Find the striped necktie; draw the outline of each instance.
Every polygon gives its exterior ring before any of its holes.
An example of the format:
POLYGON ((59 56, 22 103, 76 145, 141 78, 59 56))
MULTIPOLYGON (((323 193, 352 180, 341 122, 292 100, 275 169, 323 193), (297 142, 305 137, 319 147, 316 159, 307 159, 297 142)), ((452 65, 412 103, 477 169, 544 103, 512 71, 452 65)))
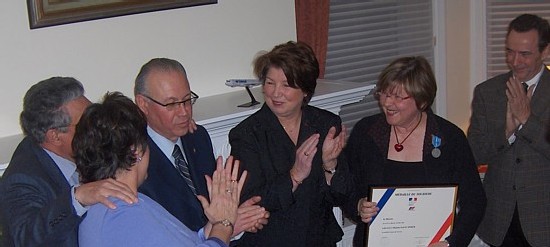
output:
POLYGON ((196 195, 196 189, 190 175, 188 163, 186 162, 182 153, 178 145, 175 145, 172 155, 175 159, 175 164, 177 169, 180 174, 184 179, 194 194, 196 195))

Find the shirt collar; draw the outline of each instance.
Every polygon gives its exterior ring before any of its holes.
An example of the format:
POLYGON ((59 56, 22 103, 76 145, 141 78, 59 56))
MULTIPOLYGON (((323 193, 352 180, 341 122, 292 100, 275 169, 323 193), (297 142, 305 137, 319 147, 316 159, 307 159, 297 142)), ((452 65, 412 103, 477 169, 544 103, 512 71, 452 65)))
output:
POLYGON ((60 156, 46 149, 42 149, 52 158, 54 162, 58 167, 67 181, 68 181, 71 186, 73 186, 76 184, 71 184, 71 178, 73 174, 74 174, 76 170, 76 166, 75 163, 60 156))
POLYGON ((538 86, 535 84, 537 84, 540 78, 541 77, 544 70, 545 65, 543 64, 541 67, 540 71, 531 79, 525 82, 529 87, 533 85, 538 86))
MULTIPOLYGON (((183 151, 181 140, 179 137, 176 143, 175 143, 163 136, 158 133, 149 126, 147 126, 147 130, 148 134, 156 145, 158 146, 165 155, 167 157, 173 162, 174 162, 174 157, 173 159, 172 153, 174 148, 174 144, 177 144, 181 149, 183 151)), ((185 152, 183 152, 183 153, 185 157, 185 152)))

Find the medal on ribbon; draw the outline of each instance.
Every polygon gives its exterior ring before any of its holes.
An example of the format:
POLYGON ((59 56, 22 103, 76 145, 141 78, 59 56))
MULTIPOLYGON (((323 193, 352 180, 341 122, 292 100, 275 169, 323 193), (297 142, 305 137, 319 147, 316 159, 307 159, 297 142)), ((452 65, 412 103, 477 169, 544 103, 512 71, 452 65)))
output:
POLYGON ((441 150, 439 148, 441 144, 441 138, 437 136, 433 135, 432 136, 432 144, 434 148, 431 153, 434 158, 436 158, 440 157, 441 153, 441 150))

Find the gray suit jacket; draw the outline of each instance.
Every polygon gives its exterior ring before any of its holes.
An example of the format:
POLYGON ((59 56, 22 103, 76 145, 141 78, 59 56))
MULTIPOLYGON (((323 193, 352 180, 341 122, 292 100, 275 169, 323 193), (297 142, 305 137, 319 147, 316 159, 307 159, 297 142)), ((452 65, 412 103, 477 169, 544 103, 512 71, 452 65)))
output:
POLYGON ((493 245, 501 245, 511 221, 516 203, 517 204, 521 225, 527 240, 533 246, 550 246, 550 142, 549 138, 550 130, 550 71, 545 68, 531 101, 531 114, 528 120, 516 134, 516 141, 510 146, 505 133, 507 99, 505 94, 506 88, 506 81, 511 77, 511 72, 494 77, 482 83, 475 88, 472 106, 472 114, 470 126, 468 132, 468 138, 478 164, 488 164, 488 169, 484 181, 484 186, 487 197, 487 206, 484 218, 478 230, 478 235, 485 241, 493 245))

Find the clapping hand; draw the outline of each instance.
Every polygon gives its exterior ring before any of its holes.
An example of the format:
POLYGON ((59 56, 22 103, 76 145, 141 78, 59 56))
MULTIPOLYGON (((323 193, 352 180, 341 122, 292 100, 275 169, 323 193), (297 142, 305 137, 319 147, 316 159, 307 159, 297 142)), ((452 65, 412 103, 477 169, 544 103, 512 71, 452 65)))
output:
POLYGON ((237 235, 244 231, 250 232, 254 233, 262 229, 264 225, 268 223, 269 213, 264 207, 257 205, 260 202, 261 198, 260 196, 255 196, 242 203, 239 207, 237 211, 238 213, 235 225, 233 236, 237 235))
MULTIPOLYGON (((311 169, 313 159, 317 151, 317 145, 319 141, 320 135, 318 134, 313 134, 300 145, 296 152, 294 165, 290 171, 290 175, 293 181, 300 183, 310 175, 311 169)), ((294 190, 297 186, 295 183, 294 190)))
POLYGON ((336 135, 337 130, 334 126, 330 128, 325 139, 323 143, 322 152, 322 158, 324 169, 329 170, 336 168, 337 164, 337 159, 345 145, 345 138, 347 134, 346 127, 342 124, 340 134, 336 135))
POLYGON ((508 100, 508 104, 509 110, 514 118, 521 124, 525 124, 531 112, 530 106, 530 102, 534 91, 534 86, 530 87, 526 93, 521 82, 514 77, 511 77, 506 84, 507 85, 506 94, 508 100))
POLYGON ((197 196, 209 221, 206 228, 206 233, 209 237, 214 234, 210 231, 216 223, 223 221, 229 221, 231 224, 231 233, 227 236, 220 237, 220 239, 228 239, 233 233, 233 229, 232 229, 237 217, 237 210, 239 203, 241 191, 247 176, 247 171, 244 171, 239 180, 238 176, 239 170, 239 160, 234 161, 232 156, 229 156, 224 167, 221 155, 217 160, 217 166, 212 177, 205 176, 210 197, 210 201, 201 195, 197 196))

